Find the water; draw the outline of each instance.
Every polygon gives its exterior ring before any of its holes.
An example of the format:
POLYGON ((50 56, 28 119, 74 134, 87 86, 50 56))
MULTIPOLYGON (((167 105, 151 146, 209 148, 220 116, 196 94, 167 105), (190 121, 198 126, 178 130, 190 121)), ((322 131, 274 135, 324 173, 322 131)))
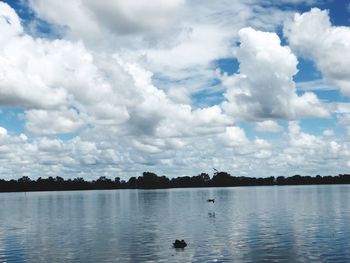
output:
POLYGON ((131 190, 52 192, 14 193, 0 193, 0 262, 350 262, 350 186, 285 186, 189 189, 151 190, 131 190), (177 250, 171 247, 175 239, 185 239, 189 246, 183 250, 177 250), (215 204, 205 202, 209 198, 215 198, 215 204))

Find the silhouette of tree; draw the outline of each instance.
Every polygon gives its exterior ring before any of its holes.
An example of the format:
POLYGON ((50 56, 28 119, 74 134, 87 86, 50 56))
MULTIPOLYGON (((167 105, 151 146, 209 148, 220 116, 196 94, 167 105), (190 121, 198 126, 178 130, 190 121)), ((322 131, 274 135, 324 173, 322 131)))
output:
POLYGON ((285 184, 285 177, 283 176, 278 176, 276 180, 276 182, 278 185, 282 185, 285 184))
POLYGON ((215 172, 213 177, 212 179, 212 183, 213 185, 218 187, 225 186, 234 186, 235 182, 234 178, 228 173, 226 172, 215 172))
POLYGON ((15 191, 24 191, 77 190, 100 189, 132 189, 139 188, 143 189, 166 188, 189 187, 223 187, 248 186, 271 185, 294 185, 317 184, 350 184, 350 174, 340 174, 337 176, 323 176, 317 175, 314 177, 308 176, 294 175, 290 177, 278 176, 277 178, 271 177, 262 178, 248 177, 235 177, 226 172, 215 170, 212 180, 207 173, 202 173, 192 177, 188 176, 172 178, 171 180, 165 176, 159 176, 152 172, 144 172, 139 178, 132 177, 126 182, 117 177, 113 180, 104 176, 100 176, 96 181, 86 181, 81 177, 64 180, 61 176, 44 178, 40 177, 36 180, 32 180, 27 176, 23 176, 17 180, 12 179, 7 181, 0 178, 0 191, 4 192, 15 191))
POLYGON ((18 179, 18 181, 19 183, 26 184, 30 183, 32 181, 28 176, 24 176, 18 179))
POLYGON ((128 180, 127 185, 127 187, 132 189, 137 188, 137 181, 136 177, 132 177, 128 180))
POLYGON ((160 177, 155 174, 156 173, 148 172, 144 172, 142 177, 138 177, 137 182, 137 186, 140 188, 146 189, 159 188, 168 188, 169 186, 170 180, 166 177, 164 176, 160 177))

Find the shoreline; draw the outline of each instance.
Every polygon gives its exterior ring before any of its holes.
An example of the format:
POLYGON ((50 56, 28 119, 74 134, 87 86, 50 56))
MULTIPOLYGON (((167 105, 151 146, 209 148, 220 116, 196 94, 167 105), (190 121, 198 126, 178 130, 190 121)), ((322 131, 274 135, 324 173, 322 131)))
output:
POLYGON ((16 193, 39 192, 55 192, 76 191, 95 191, 122 190, 161 190, 184 189, 194 189, 203 188, 201 189, 208 188, 206 189, 215 188, 239 188, 244 187, 242 188, 249 187, 270 187, 274 186, 278 187, 289 186, 325 186, 338 185, 336 186, 343 185, 350 185, 350 183, 320 183, 318 184, 286 184, 280 185, 282 184, 260 185, 248 185, 226 186, 201 186, 179 187, 157 188, 95 188, 77 189, 73 189, 69 188, 65 189, 44 189, 12 190, 5 190, 1 189, 0 194, 3 193, 16 193))

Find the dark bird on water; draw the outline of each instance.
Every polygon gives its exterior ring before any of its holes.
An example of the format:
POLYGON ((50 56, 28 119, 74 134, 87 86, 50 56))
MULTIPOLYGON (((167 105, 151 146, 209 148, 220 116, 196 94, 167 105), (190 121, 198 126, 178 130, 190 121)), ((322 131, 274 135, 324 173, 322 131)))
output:
POLYGON ((215 199, 207 199, 207 202, 211 202, 214 203, 215 201, 215 199))
POLYGON ((180 240, 182 241, 176 239, 174 243, 173 244, 174 247, 177 248, 184 248, 188 245, 187 244, 184 240, 180 240))

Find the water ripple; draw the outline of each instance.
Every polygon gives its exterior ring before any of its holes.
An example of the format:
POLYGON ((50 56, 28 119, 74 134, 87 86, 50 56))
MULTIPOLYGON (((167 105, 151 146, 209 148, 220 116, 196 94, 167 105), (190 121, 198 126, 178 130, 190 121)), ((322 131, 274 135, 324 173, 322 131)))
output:
POLYGON ((210 188, 196 189, 101 191, 27 193, 26 198, 20 193, 0 193, 0 262, 336 262, 350 262, 350 206, 347 201, 350 196, 350 186, 290 186, 283 187, 210 188), (185 239, 189 246, 183 250, 177 250, 171 247, 175 239, 185 239), (215 197, 215 204, 207 203, 206 199, 215 197))

